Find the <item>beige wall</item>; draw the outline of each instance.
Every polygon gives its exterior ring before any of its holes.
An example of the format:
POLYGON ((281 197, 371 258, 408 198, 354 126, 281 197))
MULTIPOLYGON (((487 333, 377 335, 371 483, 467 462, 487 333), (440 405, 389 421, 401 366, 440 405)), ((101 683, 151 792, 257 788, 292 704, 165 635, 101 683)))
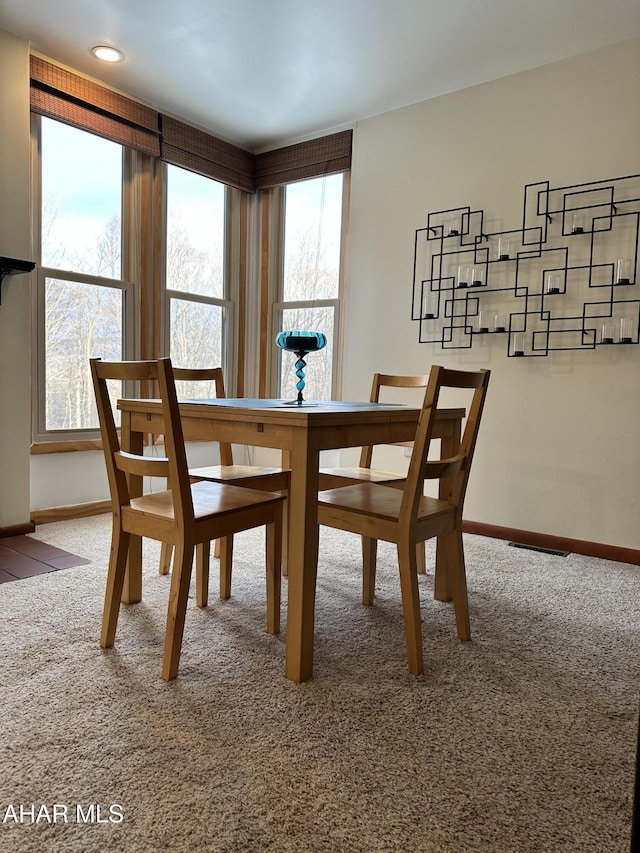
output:
MULTIPOLYGON (((0 312, 0 529, 29 523, 29 463, 30 421, 29 388, 30 384, 29 301, 30 275, 6 276, 2 285, 0 312)), ((30 260, 29 233, 29 61, 28 44, 0 31, 0 256, 30 260)))
POLYGON ((547 179, 555 186, 640 173, 638 86, 640 79, 640 41, 636 40, 503 79, 360 122, 355 131, 343 397, 357 399, 368 392, 372 371, 425 373, 433 362, 470 369, 485 366, 492 369, 492 379, 464 516, 470 520, 631 548, 640 548, 640 515, 638 477, 640 470, 640 346, 551 354, 548 358, 507 359, 504 340, 483 339, 470 350, 444 351, 434 344, 418 344, 417 324, 410 322, 414 231, 425 225, 428 212, 462 205, 484 210, 489 231, 521 225, 524 184, 547 179))

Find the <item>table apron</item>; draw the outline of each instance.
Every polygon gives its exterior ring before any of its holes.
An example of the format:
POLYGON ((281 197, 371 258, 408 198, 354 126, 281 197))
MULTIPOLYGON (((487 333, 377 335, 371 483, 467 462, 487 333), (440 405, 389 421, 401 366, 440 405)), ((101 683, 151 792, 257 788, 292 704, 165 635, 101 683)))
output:
MULTIPOLYGON (((319 449, 334 449, 367 444, 386 444, 410 440, 415 436, 416 420, 404 422, 384 422, 335 426, 320 425, 311 427, 294 425, 288 426, 276 425, 266 422, 227 420, 219 416, 198 418, 190 415, 182 415, 182 423, 185 440, 200 440, 219 441, 289 450, 293 447, 294 434, 307 431, 315 436, 319 449)), ((131 431, 141 433, 162 434, 164 430, 162 415, 155 413, 131 412, 131 431)))
MULTIPOLYGON (((371 444, 389 444, 413 440, 416 428, 416 420, 384 422, 361 424, 304 426, 273 424, 253 420, 249 421, 227 420, 217 415, 210 417, 196 417, 183 414, 182 421, 185 440, 198 440, 219 441, 288 450, 292 448, 296 431, 305 430, 315 434, 318 448, 322 450, 361 446, 371 444)), ((131 431, 157 435, 165 433, 162 415, 158 413, 132 411, 131 416, 131 431)), ((451 421, 443 420, 435 423, 434 438, 445 438, 450 436, 453 426, 451 421)))

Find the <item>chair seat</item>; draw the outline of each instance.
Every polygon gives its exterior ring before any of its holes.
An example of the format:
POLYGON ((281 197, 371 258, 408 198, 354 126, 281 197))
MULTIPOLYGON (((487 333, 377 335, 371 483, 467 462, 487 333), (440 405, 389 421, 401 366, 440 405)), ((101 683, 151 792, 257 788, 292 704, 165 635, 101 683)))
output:
MULTIPOLYGON (((396 523, 399 521, 404 491, 383 484, 375 483, 360 483, 352 485, 320 492, 318 496, 319 507, 328 509, 332 508, 396 523)), ((423 495, 420 499, 417 515, 417 522, 455 515, 455 507, 443 500, 423 495)))
POLYGON ((289 488, 289 470, 280 468, 244 465, 223 465, 207 466, 189 469, 190 477, 194 480, 206 481, 218 483, 230 483, 241 484, 242 488, 251 488, 255 486, 259 488, 267 488, 272 491, 285 490, 289 488))
MULTIPOLYGON (((200 520, 212 515, 220 516, 247 507, 282 500, 282 496, 263 491, 217 483, 200 481, 191 485, 191 489, 195 520, 200 520)), ((131 499, 129 507, 137 513, 160 519, 174 519, 174 507, 172 491, 163 491, 131 499)))
POLYGON ((340 488, 350 483, 355 484, 362 482, 372 482, 379 483, 402 482, 407 478, 399 473, 364 467, 345 467, 343 468, 321 468, 319 474, 319 486, 320 490, 340 488))

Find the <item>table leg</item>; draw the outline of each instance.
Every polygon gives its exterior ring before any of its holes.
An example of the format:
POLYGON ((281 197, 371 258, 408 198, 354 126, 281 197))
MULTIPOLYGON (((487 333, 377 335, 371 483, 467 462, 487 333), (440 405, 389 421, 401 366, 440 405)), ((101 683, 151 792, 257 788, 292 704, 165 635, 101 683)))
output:
POLYGON ((286 648, 286 676, 297 683, 311 679, 313 668, 314 619, 319 533, 317 518, 317 505, 319 458, 319 449, 313 432, 305 429, 295 429, 291 454, 291 480, 289 498, 288 605, 286 648))
MULTIPOLYGON (((288 566, 289 524, 288 501, 287 499, 285 511, 283 512, 282 529, 282 576, 288 576, 288 566)), ((291 452, 288 450, 282 450, 281 455, 281 468, 291 470, 291 452)))
MULTIPOLYGON (((446 602, 453 600, 450 577, 448 565, 447 551, 442 545, 438 536, 436 547, 436 560, 434 584, 434 599, 446 602)), ((452 421, 449 434, 441 439, 441 458, 445 459, 455 456, 459 449, 461 438, 461 420, 452 421)), ((447 479, 442 479, 439 484, 439 499, 446 499, 449 487, 447 479)))
MULTIPOLYGON (((133 604, 142 601, 142 539, 138 536, 131 535, 122 598, 122 602, 126 604, 133 604)), ((143 434, 138 432, 131 432, 131 416, 130 412, 122 411, 121 416, 121 446, 124 451, 140 455, 143 451, 143 434)), ((141 476, 128 475, 130 497, 136 497, 142 495, 143 487, 143 481, 141 476)))

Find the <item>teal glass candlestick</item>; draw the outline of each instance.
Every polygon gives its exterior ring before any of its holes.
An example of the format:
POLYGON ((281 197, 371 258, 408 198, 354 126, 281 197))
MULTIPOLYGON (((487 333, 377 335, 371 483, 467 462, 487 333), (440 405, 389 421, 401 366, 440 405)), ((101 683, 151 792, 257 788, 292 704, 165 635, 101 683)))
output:
POLYGON ((291 404, 302 405, 304 401, 303 392, 305 385, 305 371, 306 363, 305 359, 309 352, 320 350, 326 346, 327 340, 324 333, 303 331, 281 331, 276 338, 276 345, 286 351, 290 351, 296 354, 295 372, 298 380, 296 384, 297 399, 291 404))

